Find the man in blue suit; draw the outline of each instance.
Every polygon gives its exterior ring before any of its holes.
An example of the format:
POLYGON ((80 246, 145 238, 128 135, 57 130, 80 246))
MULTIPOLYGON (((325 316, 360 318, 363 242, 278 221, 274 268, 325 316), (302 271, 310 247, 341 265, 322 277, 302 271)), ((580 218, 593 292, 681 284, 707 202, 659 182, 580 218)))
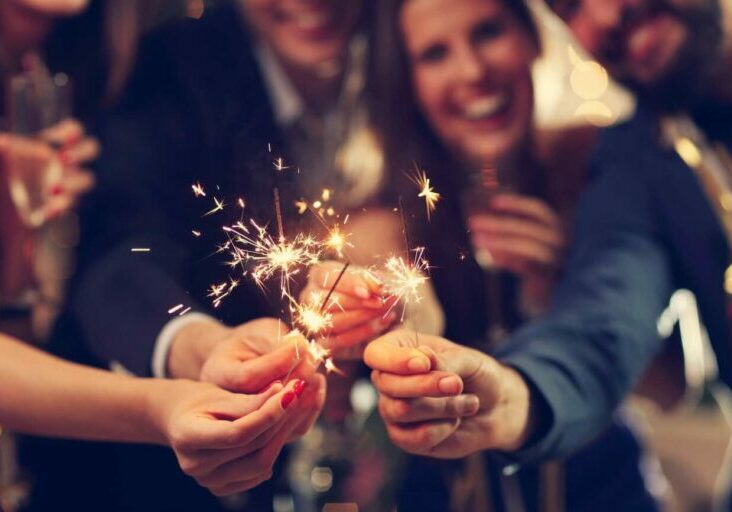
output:
POLYGON ((614 76, 637 92, 639 106, 631 121, 605 131, 591 161, 592 180, 579 207, 574 247, 550 313, 513 336, 493 358, 442 339, 403 332, 392 333, 371 343, 366 352, 366 362, 375 370, 372 377, 381 393, 380 408, 392 439, 407 451, 449 459, 489 448, 510 452, 513 460, 531 462, 567 455, 603 431, 615 409, 661 346, 655 323, 677 287, 694 291, 718 360, 721 378, 732 385, 732 366, 725 273, 730 263, 729 221, 732 175, 732 97, 730 33, 725 32, 723 20, 730 3, 716 0, 556 0, 549 2, 585 46, 614 76), (457 375, 462 384, 446 393, 439 386, 443 379, 457 375))

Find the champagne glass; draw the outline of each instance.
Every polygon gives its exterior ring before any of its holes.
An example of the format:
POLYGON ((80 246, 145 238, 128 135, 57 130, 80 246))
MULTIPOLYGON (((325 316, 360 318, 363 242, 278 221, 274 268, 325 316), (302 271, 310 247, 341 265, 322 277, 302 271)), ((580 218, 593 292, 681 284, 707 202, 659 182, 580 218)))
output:
MULTIPOLYGON (((495 265, 494 259, 487 249, 473 247, 473 256, 480 267, 483 270, 487 304, 487 315, 488 325, 486 335, 487 348, 495 347, 507 334, 509 329, 506 323, 506 304, 504 304, 503 287, 503 271, 495 265)), ((486 214, 491 212, 490 206, 493 199, 497 194, 505 192, 509 190, 497 167, 493 165, 486 165, 477 171, 470 174, 467 187, 462 196, 463 212, 466 220, 475 215, 486 214)))
POLYGON ((71 86, 69 78, 64 74, 50 76, 45 68, 28 71, 11 78, 9 89, 9 115, 11 134, 9 166, 7 174, 10 195, 20 218, 26 226, 32 229, 38 228, 46 222, 44 207, 49 197, 50 188, 61 179, 63 170, 56 147, 39 139, 41 132, 71 115, 71 86))

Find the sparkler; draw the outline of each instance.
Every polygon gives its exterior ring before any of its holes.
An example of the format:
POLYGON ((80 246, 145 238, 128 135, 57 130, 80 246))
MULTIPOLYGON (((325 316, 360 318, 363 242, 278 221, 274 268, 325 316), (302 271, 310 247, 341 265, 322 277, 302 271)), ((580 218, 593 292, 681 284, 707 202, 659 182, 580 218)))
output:
POLYGON ((393 256, 388 259, 384 267, 383 284, 383 289, 386 295, 393 296, 396 300, 387 313, 392 311, 396 304, 401 303, 404 307, 401 320, 403 321, 408 304, 420 303, 423 298, 419 290, 428 280, 429 263, 424 256, 425 247, 419 247, 410 251, 414 255, 408 259, 403 257, 393 256))
POLYGON ((192 188, 193 192, 196 197, 206 196, 206 194, 200 182, 198 182, 194 184, 193 183, 192 188))

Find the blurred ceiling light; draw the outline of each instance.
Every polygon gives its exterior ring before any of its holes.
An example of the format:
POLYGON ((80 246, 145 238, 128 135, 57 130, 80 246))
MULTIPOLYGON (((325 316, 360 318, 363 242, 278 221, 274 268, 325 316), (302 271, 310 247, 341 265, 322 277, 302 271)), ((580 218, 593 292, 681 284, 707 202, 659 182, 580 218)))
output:
POLYGON ((595 126, 602 127, 608 126, 612 124, 617 120, 617 116, 608 106, 601 102, 597 101, 585 101, 578 106, 573 116, 578 117, 595 126))

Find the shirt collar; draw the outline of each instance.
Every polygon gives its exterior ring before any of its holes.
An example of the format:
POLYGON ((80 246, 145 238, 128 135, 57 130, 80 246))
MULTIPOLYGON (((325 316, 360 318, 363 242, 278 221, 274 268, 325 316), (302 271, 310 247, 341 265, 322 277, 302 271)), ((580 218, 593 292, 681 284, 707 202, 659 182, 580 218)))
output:
POLYGON ((261 44, 256 47, 255 55, 262 73, 266 88, 268 91, 274 112, 276 121, 279 126, 288 126, 302 117, 305 111, 303 100, 295 89, 284 70, 269 46, 261 44))

